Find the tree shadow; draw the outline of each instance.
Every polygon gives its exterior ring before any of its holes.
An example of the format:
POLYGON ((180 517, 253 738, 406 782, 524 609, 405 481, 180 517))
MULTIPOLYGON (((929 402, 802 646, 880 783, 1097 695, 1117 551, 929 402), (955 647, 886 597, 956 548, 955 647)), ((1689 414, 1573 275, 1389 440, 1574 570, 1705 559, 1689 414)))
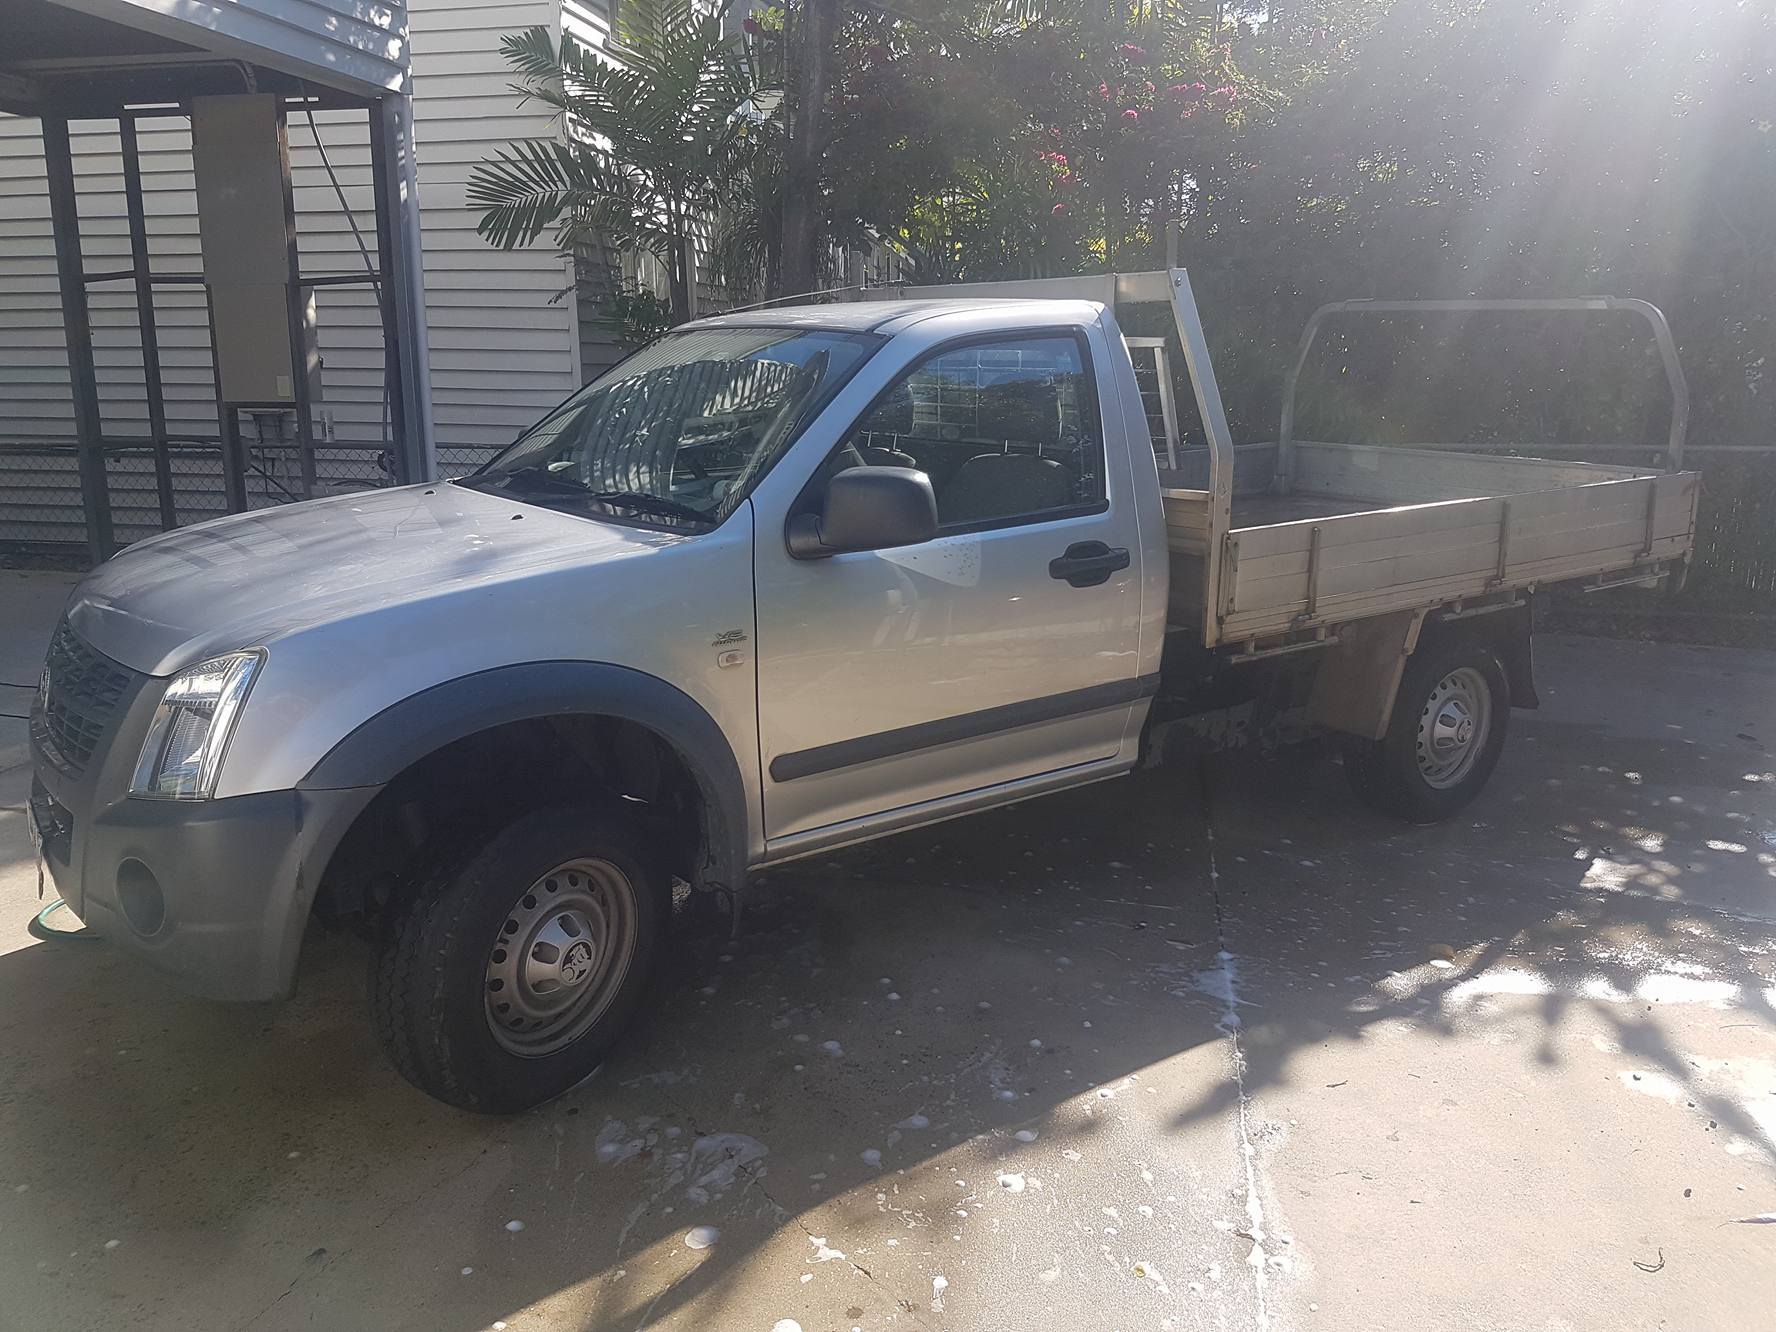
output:
POLYGON ((138 1322, 277 1327, 327 1317, 346 1324, 469 1330, 538 1306, 567 1326, 738 1325, 763 1288, 815 1326, 839 1307, 939 1327, 931 1281, 969 1218, 1005 1216, 996 1171, 1088 1181, 1126 1167, 1120 1116, 1134 1099, 1189 1088, 1153 1149, 1212 1162, 1206 1196, 1175 1201, 1200 1231, 1241 1209, 1228 1009, 1238 1014, 1246 1098, 1289 1088, 1306 1051, 1359 1045, 1395 1023, 1453 1043, 1534 1014, 1534 1059, 1558 1066, 1561 1032, 1580 1018, 1608 1025, 1622 1054, 1670 1079, 1699 1110, 1763 1153, 1772 1146, 1759 1123, 1709 1088, 1649 1010, 1674 997, 1732 1004, 1739 1018, 1771 1028, 1768 925, 1731 914, 1772 873, 1757 840, 1760 801, 1727 754, 1663 746, 1659 774, 1628 778, 1649 750, 1597 730, 1542 722, 1510 755, 1489 795, 1460 821, 1406 830, 1360 812, 1328 763, 1215 764, 1205 785, 1191 770, 1102 785, 883 841, 765 875, 738 938, 687 920, 676 934, 647 1019, 592 1082, 549 1105, 506 1121, 470 1117, 429 1102, 390 1073, 362 1022, 362 948, 348 937, 311 938, 298 999, 280 1008, 227 1008, 186 1000, 104 945, 34 945, 0 956, 4 1245, 0 1288, 20 1293, 18 1309, 77 1321, 127 1307, 138 1322), (720 1228, 712 1249, 686 1247, 692 1227, 720 1228))
MULTIPOLYGON (((1322 792, 1312 774, 1282 765, 1224 769, 1210 802, 1221 855, 1220 894, 1229 930, 1254 957, 1251 989, 1264 1005, 1247 1048, 1246 1089, 1253 1096, 1290 1083, 1292 1058, 1310 1046, 1358 1046, 1374 1031, 1399 1023, 1452 1040, 1501 1034, 1534 1012, 1533 1058, 1556 1068, 1563 1030, 1581 1019, 1599 1049, 1610 1048, 1681 1090, 1684 1101, 1766 1160, 1776 1160, 1770 1128, 1710 1085, 1657 1016, 1669 1005, 1709 1005, 1776 1032, 1776 956, 1768 913, 1776 872, 1776 819, 1766 778, 1731 751, 1623 738, 1596 726, 1542 723, 1536 727, 1539 754, 1524 745, 1503 764, 1487 797, 1450 826, 1408 830, 1383 828, 1322 792)), ((1222 1112, 1226 1095, 1214 1088, 1176 1120, 1222 1112)))
MULTIPOLYGON (((589 1084, 537 1111, 501 1121, 464 1115, 428 1101, 388 1071, 361 1018, 363 949, 349 936, 310 935, 298 997, 283 1007, 224 1007, 189 1000, 105 944, 32 945, 0 956, 0 1042, 13 1073, 0 1110, 9 1196, 0 1288, 25 1291, 19 1314, 101 1310, 125 1300, 148 1322, 280 1326, 349 1309, 352 1324, 477 1329, 544 1301, 573 1327, 650 1326, 694 1305, 696 1323, 716 1326, 753 1283, 742 1274, 791 1260, 782 1286, 798 1293, 800 1271, 853 1273, 856 1306, 935 1326, 929 1274, 909 1287, 895 1265, 940 1266, 959 1212, 999 1206, 996 1170, 1091 1170, 1118 1094, 1136 1094, 1142 1071, 1184 1049, 1208 1048, 1214 1074, 1226 1071, 1212 1002, 1191 987, 1216 951, 1208 903, 1198 895, 1188 810, 1161 834, 1157 793, 1132 802, 1119 784, 887 841, 769 875, 751 897, 741 938, 687 920, 675 934, 648 1018, 589 1084), (699 1253, 683 1242, 701 1224, 720 1228, 719 1243, 699 1253), (1135 847, 1112 869, 1107 847, 1135 847)), ((1231 1189, 1235 1154, 1216 1140, 1231 1189)))

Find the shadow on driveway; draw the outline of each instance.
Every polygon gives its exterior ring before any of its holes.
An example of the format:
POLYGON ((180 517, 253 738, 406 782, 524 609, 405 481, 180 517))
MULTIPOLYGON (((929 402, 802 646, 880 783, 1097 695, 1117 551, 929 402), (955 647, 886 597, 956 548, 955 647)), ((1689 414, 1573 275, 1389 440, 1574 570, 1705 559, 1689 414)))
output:
MULTIPOLYGON (((284 1007, 229 1008, 185 1000, 102 944, 29 945, 1 955, 0 1288, 20 1325, 488 1328, 772 1327, 985 1327, 1258 1325, 1329 1281, 1331 1240, 1288 1234, 1291 1214, 1317 1215, 1326 1184, 1294 1171, 1281 1147, 1302 1121, 1301 1163, 1369 1170, 1344 1133, 1434 1068, 1388 1061, 1389 1040, 1420 1039, 1453 1065, 1501 1044, 1557 1115, 1586 1116, 1621 1093, 1575 1062, 1575 1043, 1666 1080, 1692 1119, 1767 1173, 1770 1122, 1727 1093, 1666 1019, 1691 1004, 1765 1042, 1773 1025, 1769 918, 1734 905, 1769 901, 1771 793, 1732 749, 1658 745, 1555 719, 1521 728, 1491 792, 1463 819, 1436 829, 1402 829, 1359 811, 1328 762, 1229 763, 1103 785, 878 843, 768 875, 753 897, 740 941, 688 924, 674 937, 651 1015, 591 1084, 509 1121, 475 1118, 426 1101, 386 1068, 362 1018, 362 946, 344 935, 311 938, 299 998, 284 1007), (1316 1146, 1305 1109, 1344 1095, 1316 1146), (707 1251, 683 1243, 696 1225, 721 1231, 707 1251)), ((6 910, 28 907, 15 811, 4 813, 6 910)), ((1480 1274, 1496 1288, 1523 1264, 1506 1221, 1480 1274)), ((1439 1156, 1509 1152, 1509 1133, 1479 1141, 1444 1129, 1439 1156)), ((1597 1207, 1609 1181, 1540 1183, 1597 1207)), ((1363 1273, 1400 1256, 1341 1252, 1336 1262, 1363 1273)), ((1436 1242, 1468 1242, 1459 1212, 1436 1242)))

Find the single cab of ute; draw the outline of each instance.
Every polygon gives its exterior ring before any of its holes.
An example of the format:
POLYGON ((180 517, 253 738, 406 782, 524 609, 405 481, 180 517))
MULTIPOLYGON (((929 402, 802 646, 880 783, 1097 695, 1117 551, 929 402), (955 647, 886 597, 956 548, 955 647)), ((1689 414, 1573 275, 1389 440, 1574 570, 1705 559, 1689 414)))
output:
POLYGON ((236 515, 139 542, 79 585, 56 632, 32 721, 31 823, 59 893, 89 927, 203 995, 257 1001, 289 994, 310 917, 360 920, 371 942, 370 1012, 392 1062, 423 1091, 469 1109, 511 1112, 587 1077, 634 1014, 671 915, 673 885, 736 897, 759 867, 1219 748, 1334 734, 1355 787, 1374 806, 1416 822, 1448 817, 1480 792, 1498 756, 1511 707, 1533 706, 1529 599, 1548 582, 1647 583, 1681 578, 1693 543, 1697 478, 1681 471, 1683 383, 1657 310, 1613 300, 1487 304, 1635 314, 1652 324, 1675 394, 1669 471, 1292 439, 1293 383, 1279 440, 1235 447, 1229 436, 1187 276, 1178 271, 928 292, 709 318, 669 333, 577 393, 474 475, 236 515), (1137 301, 1170 307, 1172 335, 1124 340, 1115 311, 1137 301), (1172 394, 1171 356, 1182 357, 1196 417, 1188 427, 1172 394))

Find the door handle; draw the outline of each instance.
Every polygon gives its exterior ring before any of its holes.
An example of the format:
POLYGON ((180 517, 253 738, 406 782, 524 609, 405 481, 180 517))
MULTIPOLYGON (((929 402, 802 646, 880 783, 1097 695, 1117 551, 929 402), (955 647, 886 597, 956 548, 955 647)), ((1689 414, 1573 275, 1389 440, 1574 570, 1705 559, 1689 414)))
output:
POLYGON ((1125 548, 1112 548, 1100 541, 1087 541, 1071 544, 1063 555, 1051 561, 1048 566, 1051 577, 1077 588, 1096 586, 1107 582, 1112 574, 1129 567, 1131 562, 1130 552, 1125 548))

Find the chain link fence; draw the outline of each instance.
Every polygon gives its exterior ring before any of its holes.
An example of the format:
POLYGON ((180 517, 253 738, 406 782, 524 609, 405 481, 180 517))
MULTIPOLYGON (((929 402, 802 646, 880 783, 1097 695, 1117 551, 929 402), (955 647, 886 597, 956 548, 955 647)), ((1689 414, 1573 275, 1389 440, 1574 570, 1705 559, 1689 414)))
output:
POLYGON ((1732 453, 1701 451, 1685 464, 1701 472, 1704 484, 1699 509, 1696 555, 1686 599, 1709 609, 1752 609, 1776 613, 1776 448, 1732 453))
MULTIPOLYGON (((0 443, 0 556, 83 556, 88 538, 77 446, 63 443, 21 444, 0 443)), ((245 438, 242 444, 242 473, 247 509, 261 509, 310 498, 395 485, 394 462, 389 452, 372 446, 317 446, 312 453, 312 478, 306 477, 298 444, 281 440, 245 438)), ((149 444, 108 444, 104 457, 114 542, 120 548, 164 529, 156 453, 149 444)), ((175 526, 186 526, 224 515, 229 511, 221 445, 212 441, 171 442, 166 452, 175 526)), ((471 470, 466 463, 451 475, 471 470)))

